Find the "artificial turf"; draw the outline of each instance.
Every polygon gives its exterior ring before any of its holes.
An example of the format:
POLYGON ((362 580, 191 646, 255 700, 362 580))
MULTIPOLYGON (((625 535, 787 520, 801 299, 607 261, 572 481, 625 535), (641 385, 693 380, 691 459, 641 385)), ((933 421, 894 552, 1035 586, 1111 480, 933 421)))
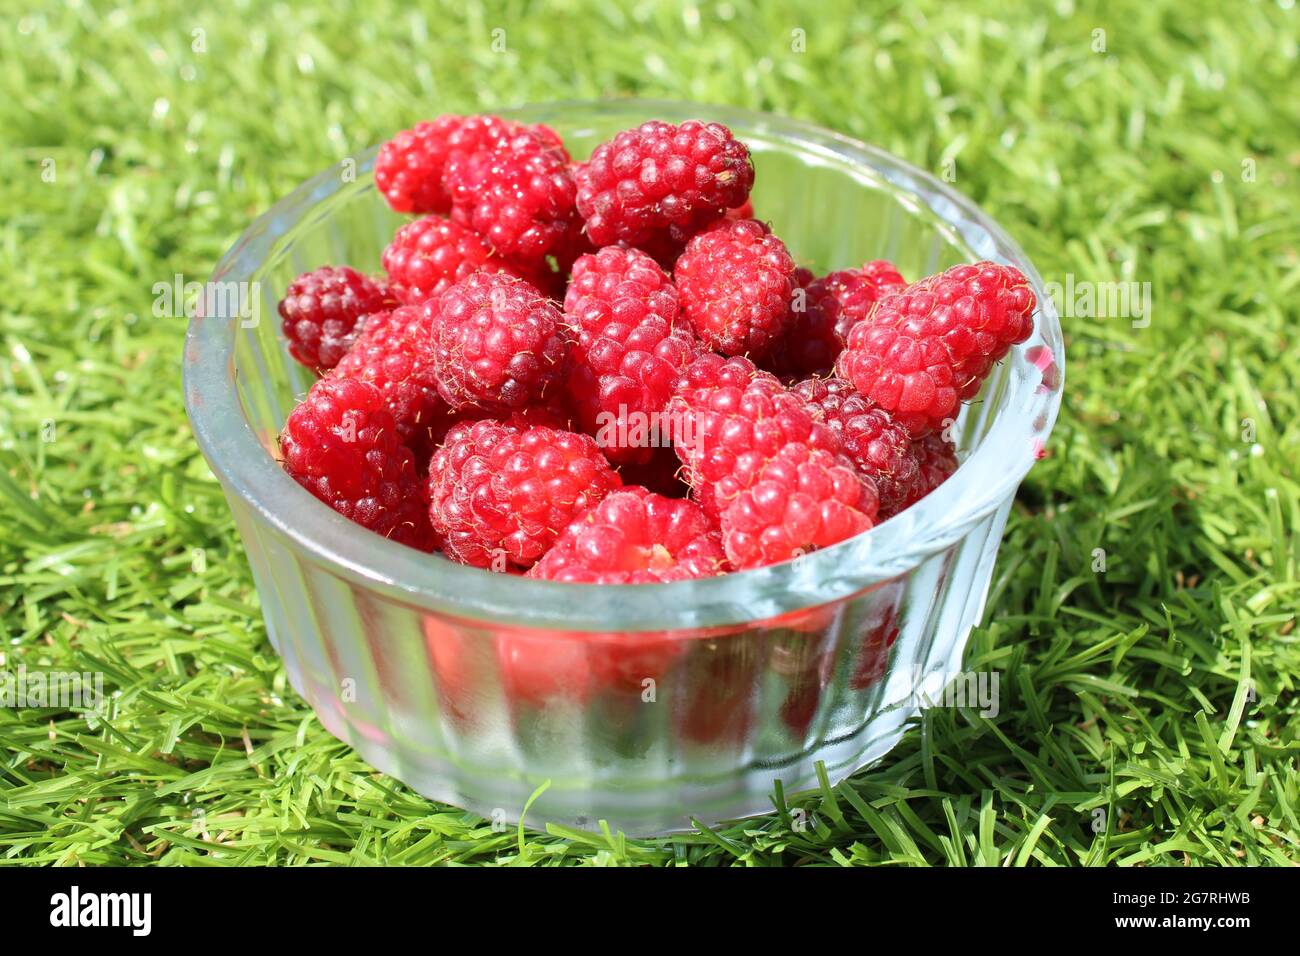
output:
POLYGON ((113 706, 105 719, 47 709, 0 708, 0 862, 39 864, 228 864, 1209 865, 1300 863, 1299 729, 1300 504, 1297 297, 1300 293, 1300 17, 1290 0, 1223 5, 1212 0, 963 4, 930 0, 901 3, 504 3, 316 5, 145 0, 119 8, 87 1, 43 12, 0 0, 0 666, 102 672, 113 706), (785 813, 660 841, 574 833, 502 833, 462 810, 433 804, 371 768, 326 732, 291 688, 266 638, 249 572, 221 495, 192 441, 182 408, 179 367, 184 320, 153 315, 154 283, 203 279, 248 221, 304 179, 423 117, 538 101, 630 94, 746 106, 804 118, 880 145, 949 179, 1014 234, 1049 282, 1150 282, 1151 318, 1065 316, 1069 371, 1062 414, 1047 451, 1022 488, 1001 551, 985 621, 971 636, 967 667, 1001 672, 1000 713, 936 707, 881 765, 832 790, 786 798, 814 822, 798 832, 785 813))

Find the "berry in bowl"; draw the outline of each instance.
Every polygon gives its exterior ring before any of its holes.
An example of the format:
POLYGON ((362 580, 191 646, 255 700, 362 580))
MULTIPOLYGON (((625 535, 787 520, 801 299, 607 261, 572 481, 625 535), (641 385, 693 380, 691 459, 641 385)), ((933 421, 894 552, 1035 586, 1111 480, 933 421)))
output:
POLYGON ((443 116, 404 132, 358 160, 360 182, 333 169, 314 178, 254 223, 220 264, 212 281, 247 283, 270 322, 212 313, 192 320, 185 351, 186 404, 196 436, 231 505, 252 568, 270 637, 296 687, 331 732, 419 792, 493 818, 661 833, 770 810, 777 782, 787 793, 848 774, 888 753, 925 702, 917 691, 957 674, 970 628, 980 619, 1003 526, 1017 486, 1041 451, 1059 408, 1063 347, 1053 306, 1023 252, 974 206, 925 174, 871 147, 799 122, 726 108, 635 100, 528 107, 498 116, 443 116))

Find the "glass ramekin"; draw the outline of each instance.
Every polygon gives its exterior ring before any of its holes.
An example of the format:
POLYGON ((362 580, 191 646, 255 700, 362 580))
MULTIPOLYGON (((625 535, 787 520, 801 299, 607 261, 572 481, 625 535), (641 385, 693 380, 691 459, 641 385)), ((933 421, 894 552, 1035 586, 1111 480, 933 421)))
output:
POLYGON ((388 541, 344 520, 285 475, 276 462, 276 434, 311 375, 288 358, 275 313, 277 299, 294 275, 326 263, 374 271, 398 222, 370 181, 375 150, 314 177, 254 222, 217 267, 211 287, 252 296, 252 317, 231 294, 206 296, 206 310, 189 325, 184 358, 185 401, 197 440, 227 497, 250 561, 269 633, 292 682, 328 729, 376 766, 428 796, 503 822, 559 823, 593 829, 602 821, 633 836, 662 833, 769 811, 778 780, 787 794, 816 784, 818 762, 834 782, 888 753, 927 699, 915 692, 958 673, 969 631, 982 615, 997 549, 1016 488, 1043 447, 1058 411, 1064 358, 1060 326, 1042 281, 1017 245, 968 200, 887 153, 826 130, 777 116, 688 103, 624 100, 528 106, 507 115, 555 127, 578 160, 600 141, 647 119, 705 118, 726 123, 753 151, 757 173, 753 202, 802 263, 821 273, 885 256, 912 279, 962 261, 985 259, 1016 265, 1030 278, 1039 303, 1033 336, 998 365, 977 401, 966 406, 955 430, 963 462, 952 478, 922 502, 864 535, 782 565, 675 584, 596 587, 545 582, 466 567, 388 541))

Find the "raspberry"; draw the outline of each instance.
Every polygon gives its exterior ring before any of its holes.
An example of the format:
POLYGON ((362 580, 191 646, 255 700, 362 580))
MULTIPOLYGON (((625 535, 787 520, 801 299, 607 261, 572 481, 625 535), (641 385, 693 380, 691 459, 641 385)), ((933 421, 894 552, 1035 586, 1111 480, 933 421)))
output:
POLYGON ((413 129, 403 131, 381 146, 375 164, 375 184, 395 211, 406 213, 446 213, 452 208, 451 193, 445 181, 446 166, 457 156, 486 149, 523 130, 529 130, 557 145, 560 138, 544 126, 529 127, 493 116, 470 116, 443 115, 432 121, 418 123, 413 129))
POLYGON ((840 454, 840 442, 800 396, 788 391, 772 373, 760 371, 747 359, 706 354, 694 361, 678 379, 676 393, 668 404, 679 454, 696 497, 708 514, 719 514, 726 556, 737 568, 756 567, 793 558, 807 550, 827 546, 870 528, 879 511, 879 499, 870 477, 858 475, 849 459, 840 454))
POLYGON ((755 689, 762 679, 762 655, 755 653, 752 642, 730 634, 712 643, 708 654, 691 663, 691 680, 682 688, 674 710, 675 731, 685 740, 713 748, 739 749, 750 738, 758 718, 755 689))
POLYGON ((439 216, 430 216, 402 225, 382 254, 382 264, 389 277, 392 292, 402 304, 417 305, 477 271, 498 272, 529 280, 541 290, 550 281, 533 270, 518 269, 496 254, 475 231, 450 220, 439 216))
POLYGON ((748 199, 739 206, 727 210, 725 214, 727 218, 735 220, 754 219, 754 208, 751 200, 748 199))
POLYGON ((538 425, 561 430, 572 430, 572 419, 565 405, 558 393, 544 402, 510 410, 492 410, 475 407, 455 412, 445 408, 444 414, 429 427, 429 448, 435 448, 445 442, 447 434, 452 428, 461 423, 488 420, 506 423, 522 430, 538 425))
POLYGON ((853 663, 848 685, 853 690, 866 690, 880 681, 886 672, 890 650, 900 634, 899 621, 899 608, 902 598, 902 592, 895 585, 880 595, 856 651, 856 659, 853 663))
POLYGON ((537 561, 574 519, 622 484, 590 437, 543 426, 522 428, 496 421, 486 420, 455 425, 431 459, 428 484, 430 516, 434 529, 446 537, 445 553, 456 561, 481 567, 493 567, 499 564, 525 569, 537 561))
POLYGON ((687 480, 706 513, 719 515, 727 558, 739 569, 793 558, 808 549, 826 546, 872 527, 878 511, 878 495, 871 479, 857 474, 851 461, 840 454, 840 442, 802 397, 786 389, 773 375, 759 370, 746 359, 705 354, 690 365, 678 379, 677 390, 667 409, 675 430, 676 449, 686 466, 687 480))
POLYGON ((693 502, 660 496, 640 487, 627 487, 612 493, 572 523, 537 564, 528 572, 529 576, 572 583, 625 584, 665 582, 717 575, 726 567, 717 525, 693 502))
POLYGON ((878 491, 881 515, 891 515, 904 507, 920 476, 920 470, 907 430, 884 410, 873 406, 848 383, 840 379, 809 378, 791 389, 820 413, 822 419, 836 434, 840 441, 842 453, 852 462, 860 474, 872 479, 878 491))
POLYGON ((789 689, 777 712, 781 720, 798 739, 805 737, 822 701, 824 691, 834 675, 839 648, 839 641, 827 641, 826 637, 836 625, 835 615, 818 609, 802 614, 785 615, 780 625, 786 628, 786 633, 774 641, 768 661, 768 669, 789 689))
POLYGON ((502 694, 509 708, 524 710, 542 708, 555 701, 584 702, 600 689, 600 681, 595 672, 592 649, 584 637, 564 632, 509 631, 502 629, 495 634, 495 666, 500 675, 502 694))
POLYGON ((542 398, 563 373, 566 345, 561 333, 562 313, 529 283, 506 275, 478 272, 453 285, 435 299, 427 301, 420 309, 428 317, 433 359, 439 393, 454 411, 473 407, 519 409, 542 398))
POLYGON ((589 161, 576 167, 577 209, 586 221, 586 234, 598 247, 621 241, 652 252, 687 242, 697 231, 724 215, 727 209, 744 205, 753 184, 754 172, 748 149, 721 124, 690 120, 678 126, 654 120, 618 134, 613 140, 596 147, 589 161))
POLYGON ((810 287, 816 280, 812 271, 798 266, 793 275, 794 291, 792 295, 790 315, 783 332, 770 348, 767 355, 758 357, 762 367, 784 379, 797 380, 807 376, 828 374, 842 345, 835 340, 833 323, 816 303, 810 301, 810 287))
POLYGON ((809 297, 823 310, 833 316, 835 337, 842 346, 853 325, 869 316, 872 308, 885 294, 903 290, 908 284, 893 264, 886 260, 874 260, 866 263, 859 269, 850 269, 833 272, 815 281, 809 288, 809 297))
MULTIPOLYGON (((500 629, 495 633, 496 663, 501 676, 502 693, 511 710, 542 707, 558 699, 568 705, 589 701, 597 695, 610 694, 639 703, 648 676, 663 683, 672 667, 692 647, 689 638, 667 637, 654 633, 618 632, 526 631, 500 629)), ((483 634, 475 633, 475 646, 481 646, 483 634)))
POLYGON ((563 147, 547 136, 525 129, 490 148, 454 158, 448 165, 446 179, 452 193, 452 219, 480 234, 498 254, 509 260, 533 267, 543 263, 547 256, 554 256, 564 270, 583 247, 582 224, 575 207, 575 188, 570 158, 563 147))
POLYGON ((803 298, 795 294, 791 323, 781 341, 773 350, 770 367, 779 374, 801 376, 829 374, 852 326, 866 317, 883 294, 903 288, 906 284, 893 265, 885 260, 875 260, 858 269, 840 270, 810 281, 801 281, 808 273, 796 277, 796 286, 805 290, 803 298))
POLYGON ((872 528, 878 511, 878 496, 870 479, 863 479, 845 457, 793 441, 784 445, 763 465, 755 481, 728 505, 721 518, 725 554, 739 570, 788 560, 814 549, 828 546, 872 528))
POLYGON ((540 148, 557 150, 567 156, 561 137, 554 130, 543 124, 523 124, 491 115, 483 114, 466 117, 448 139, 448 173, 464 157, 516 141, 517 137, 523 136, 527 144, 540 148))
POLYGON ((435 681, 439 708, 455 725, 472 726, 477 714, 475 703, 476 674, 474 652, 482 643, 482 635, 438 616, 428 614, 422 616, 421 625, 431 670, 435 681))
POLYGON ((651 257, 635 249, 607 247, 597 253, 581 256, 575 263, 565 299, 565 316, 574 339, 566 388, 581 428, 594 436, 612 462, 644 464, 652 459, 655 448, 661 444, 656 419, 671 396, 674 377, 700 350, 686 322, 679 320, 676 288, 651 257))
POLYGON ((410 447, 419 463, 425 460, 432 449, 429 430, 445 413, 445 407, 438 393, 429 340, 429 322, 420 309, 408 305, 377 314, 368 317, 351 347, 330 374, 331 378, 363 381, 377 388, 394 420, 400 439, 410 447))
POLYGON ((882 297, 867 320, 852 326, 844 352, 837 358, 836 371, 873 403, 891 412, 915 438, 942 427, 945 421, 956 417, 959 402, 974 396, 994 362, 1000 360, 1012 346, 1030 335, 1035 299, 1022 272, 1012 267, 983 262, 958 266, 882 297))
MULTIPOLYGON (((713 353, 704 353, 685 368, 674 383, 674 395, 665 408, 675 452, 684 466, 679 476, 691 487, 693 495, 710 515, 717 517, 727 502, 738 494, 746 477, 738 477, 745 454, 753 443, 753 427, 741 407, 748 398, 751 405, 765 399, 782 403, 795 416, 796 430, 819 437, 827 448, 836 448, 834 436, 826 429, 815 430, 812 415, 800 399, 779 397, 786 391, 775 377, 756 368, 747 358, 737 357, 727 359, 713 353), (734 436, 734 447, 728 440, 734 436)), ((774 442, 779 443, 783 436, 775 435, 774 442)))
POLYGON ((918 465, 917 476, 891 515, 919 501, 942 484, 958 468, 955 447, 939 433, 932 433, 912 442, 911 453, 918 465))
POLYGON ((283 331, 291 355, 302 364, 319 371, 327 370, 337 364, 352 342, 358 321, 368 314, 389 308, 394 304, 388 289, 381 283, 346 267, 324 266, 300 276, 291 282, 278 306, 283 331))
POLYGON ((380 390, 369 384, 351 379, 326 378, 318 381, 290 415, 279 440, 285 471, 316 497, 347 518, 393 540, 426 551, 432 551, 436 542, 427 517, 424 495, 411 451, 401 442, 380 390))
POLYGON ((723 220, 691 239, 674 269, 674 281, 679 293, 681 307, 700 339, 711 349, 731 356, 749 353, 754 356, 764 356, 783 335, 791 320, 790 306, 795 284, 795 266, 784 244, 763 224, 753 220, 723 220))
POLYGON ((448 139, 465 122, 461 116, 445 115, 432 121, 420 122, 412 129, 402 131, 381 146, 376 159, 374 173, 376 186, 395 211, 406 213, 446 212, 450 207, 450 197, 442 183, 443 171, 449 150, 448 139))

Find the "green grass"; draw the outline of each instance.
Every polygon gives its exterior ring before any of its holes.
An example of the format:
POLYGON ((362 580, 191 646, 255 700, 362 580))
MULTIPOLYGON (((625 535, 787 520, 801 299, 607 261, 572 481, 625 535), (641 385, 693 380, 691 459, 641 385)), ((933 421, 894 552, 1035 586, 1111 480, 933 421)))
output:
POLYGON ((47 864, 431 863, 776 865, 953 864, 1295 865, 1300 859, 1299 729, 1300 504, 1297 297, 1300 293, 1300 17, 1290 4, 1159 0, 995 4, 999 20, 952 2, 826 3, 816 18, 779 4, 461 4, 425 16, 385 0, 365 5, 367 19, 289 4, 140 1, 123 12, 83 2, 61 12, 0 0, 0 614, 5 668, 102 670, 115 707, 107 722, 55 710, 0 709, 0 862, 47 864), (546 100, 631 94, 731 103, 799 116, 881 145, 927 169, 945 171, 1016 236, 1048 280, 1151 282, 1153 313, 1147 329, 1120 318, 1066 318, 1070 370, 1060 425, 1017 500, 995 576, 989 616, 972 637, 967 666, 1001 671, 1003 701, 997 718, 936 708, 880 767, 833 790, 793 797, 817 822, 801 833, 781 814, 661 842, 575 834, 503 834, 463 811, 432 804, 371 768, 326 733, 291 689, 267 641, 252 583, 227 511, 186 427, 178 378, 183 321, 153 318, 151 285, 179 273, 200 281, 249 220, 306 177, 425 115, 546 100), (792 52, 792 30, 805 30, 806 53, 792 52), (491 49, 499 27, 508 52, 491 49))

